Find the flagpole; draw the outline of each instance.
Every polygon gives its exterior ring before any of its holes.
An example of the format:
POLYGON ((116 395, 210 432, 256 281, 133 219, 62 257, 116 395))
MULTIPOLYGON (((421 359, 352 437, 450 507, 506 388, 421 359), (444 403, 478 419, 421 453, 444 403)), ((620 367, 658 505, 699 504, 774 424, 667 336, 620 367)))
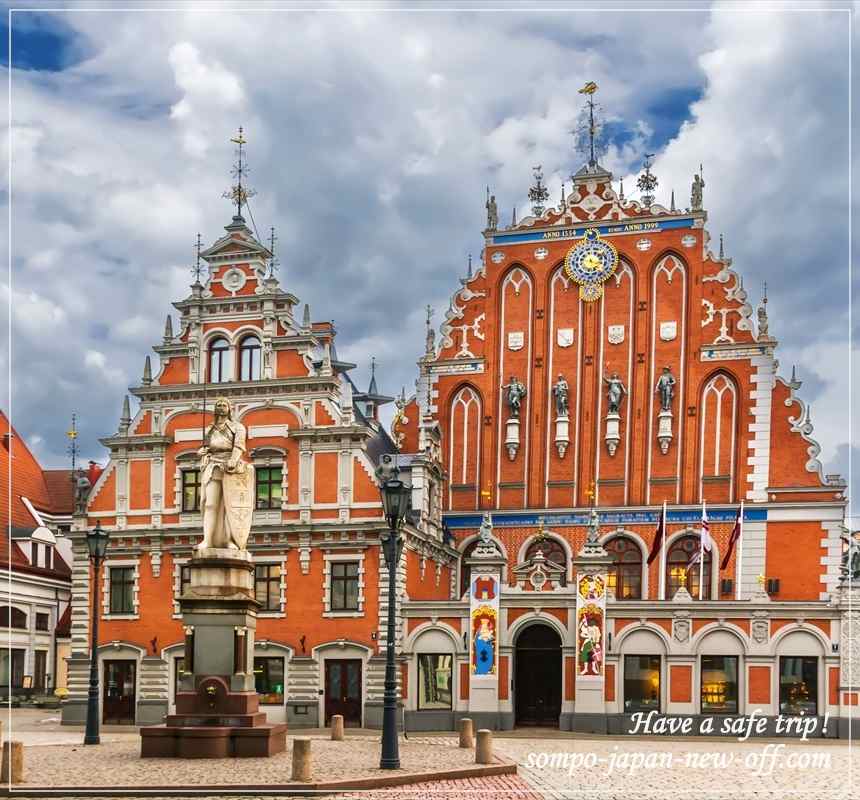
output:
POLYGON ((739 533, 737 545, 736 572, 736 600, 741 600, 742 553, 743 543, 743 530, 744 508, 744 502, 742 498, 739 515, 739 533))
POLYGON ((665 561, 665 545, 668 534, 667 527, 666 502, 664 499, 662 513, 662 520, 663 534, 661 543, 660 560, 660 600, 665 600, 666 586, 665 561))
POLYGON ((702 517, 700 533, 699 576, 699 600, 703 600, 704 556, 704 527, 706 516, 706 502, 703 498, 702 503, 702 517))

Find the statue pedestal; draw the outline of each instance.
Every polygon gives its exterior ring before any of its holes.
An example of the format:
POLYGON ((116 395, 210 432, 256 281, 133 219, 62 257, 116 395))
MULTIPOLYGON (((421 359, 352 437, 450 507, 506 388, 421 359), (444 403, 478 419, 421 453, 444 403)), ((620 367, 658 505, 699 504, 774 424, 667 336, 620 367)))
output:
POLYGON ((559 458, 564 458, 565 453, 570 441, 569 434, 569 416, 565 415, 556 417, 556 423, 555 442, 558 452, 559 458))
POLYGON ((515 460, 519 447, 520 441, 519 431, 520 425, 520 419, 511 416, 506 423, 506 433, 505 444, 508 452, 509 460, 515 460))
POLYGON ((620 415, 616 412, 609 412, 606 417, 606 424, 605 441, 609 455, 614 457, 620 438, 620 415))
POLYGON ((141 757, 221 758, 271 756, 286 748, 286 724, 267 724, 265 712, 259 712, 259 697, 256 692, 253 671, 254 637, 258 604, 254 597, 254 568, 249 552, 229 549, 204 549, 196 552, 190 563, 190 585, 179 599, 186 636, 185 645, 186 672, 179 681, 176 696, 176 714, 166 717, 166 724, 141 728, 141 757))
POLYGON ((671 410, 661 410, 658 415, 658 430, 657 437, 661 452, 667 454, 673 436, 672 429, 672 424, 673 416, 671 410))

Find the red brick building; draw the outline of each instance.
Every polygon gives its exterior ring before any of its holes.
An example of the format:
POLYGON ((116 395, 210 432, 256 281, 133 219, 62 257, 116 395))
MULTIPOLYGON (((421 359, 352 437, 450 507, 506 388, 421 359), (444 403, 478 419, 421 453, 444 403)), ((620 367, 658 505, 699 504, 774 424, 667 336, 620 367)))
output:
POLYGON ((494 198, 488 198, 488 221, 480 269, 460 280, 436 343, 430 330, 416 395, 404 403, 392 430, 404 453, 420 451, 425 429, 440 428, 445 473, 443 518, 462 556, 454 599, 406 603, 405 657, 412 664, 452 660, 452 692, 424 716, 420 698, 411 692, 406 701, 413 724, 430 728, 464 713, 493 728, 540 724, 587 730, 620 731, 635 710, 683 714, 810 714, 840 718, 842 732, 860 680, 846 671, 848 641, 839 586, 846 485, 838 476, 823 475, 807 406, 797 394, 802 382, 778 375, 777 341, 769 332, 765 301, 754 314, 741 278, 720 243, 717 253, 706 229, 700 176, 695 177, 689 209, 624 199, 609 173, 594 161, 573 175, 571 192, 556 205, 544 209, 540 182, 533 215, 500 228, 494 198), (591 502, 597 506, 600 541, 609 555, 606 624, 600 643, 605 661, 601 702, 580 720, 574 560, 584 546, 591 502), (469 627, 469 565, 483 513, 492 512, 493 536, 502 555, 496 682, 476 684, 464 640, 469 627), (689 564, 698 551, 704 501, 715 546, 701 568, 689 564), (667 507, 666 544, 661 556, 647 564, 664 501, 667 507), (744 504, 743 536, 721 571, 741 500, 744 504), (668 404, 659 392, 663 374, 671 375, 668 404), (519 409, 509 403, 512 383, 517 387, 519 409))

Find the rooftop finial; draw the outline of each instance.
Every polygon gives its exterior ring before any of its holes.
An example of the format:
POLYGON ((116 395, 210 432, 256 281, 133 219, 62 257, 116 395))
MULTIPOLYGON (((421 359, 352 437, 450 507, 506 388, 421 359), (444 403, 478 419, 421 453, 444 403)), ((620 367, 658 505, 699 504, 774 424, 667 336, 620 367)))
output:
POLYGON ((675 199, 674 190, 671 191, 670 211, 674 212, 676 210, 675 207, 675 199))
POLYGON ((76 413, 72 412, 71 428, 67 431, 66 435, 69 440, 67 451, 71 458, 72 470, 72 474, 71 478, 73 482, 75 479, 76 460, 78 453, 78 449, 77 440, 78 434, 76 426, 76 413))
POLYGON ((371 377, 368 392, 368 394, 373 395, 378 394, 376 379, 375 374, 375 367, 376 365, 375 356, 372 356, 371 361, 371 377))
POLYGON ((120 435, 128 435, 129 427, 131 422, 130 403, 128 395, 125 394, 122 408, 122 412, 120 420, 119 431, 120 435))
POLYGON ((472 275, 472 255, 470 252, 468 255, 467 275, 467 279, 471 281, 472 275))
POLYGON ((163 338, 165 343, 169 343, 173 338, 172 316, 169 314, 167 314, 166 318, 163 338))
POLYGON ((311 321, 309 305, 308 303, 304 303, 303 317, 302 328, 308 330, 311 328, 311 321))
POLYGON ((517 224, 517 213, 516 206, 513 207, 512 218, 512 227, 516 226, 517 224))
POLYGON ((202 267, 201 263, 202 241, 201 234, 198 232, 195 245, 196 251, 196 259, 195 264, 192 268, 192 273, 194 276, 194 285, 197 286, 201 285, 201 275, 202 267))
POLYGON ((561 200, 560 206, 563 210, 566 204, 565 191, 565 185, 563 180, 561 186, 561 200))
POLYGON ((151 361, 149 354, 145 358, 142 381, 142 385, 151 385, 152 383, 151 361))
POLYGON ((273 278, 279 262, 275 255, 275 243, 277 239, 274 226, 272 226, 270 230, 270 238, 269 247, 270 255, 268 267, 268 277, 273 278))
POLYGON ((256 194, 255 190, 249 188, 243 185, 243 179, 247 177, 249 170, 245 161, 244 145, 248 142, 243 135, 243 128, 239 126, 238 135, 230 140, 237 145, 237 161, 232 168, 232 174, 237 182, 227 191, 222 196, 231 200, 236 207, 236 214, 233 222, 244 222, 242 215, 242 207, 246 204, 248 199, 256 194))
POLYGON ((724 238, 722 232, 720 235, 719 255, 719 259, 721 262, 724 258, 724 238))
POLYGON ((769 339, 769 324, 766 307, 768 302, 767 297, 767 285, 765 281, 763 285, 763 294, 762 301, 757 310, 758 332, 758 339, 769 339))
POLYGON ((543 183, 542 165, 533 166, 533 174, 535 183, 529 189, 528 196, 532 204, 532 209, 534 216, 538 217, 542 215, 545 209, 544 203, 549 198, 549 193, 543 183))
POLYGON ((644 169, 644 173, 637 179, 637 186, 642 193, 641 200, 643 207, 647 209, 653 204, 655 197, 653 193, 658 184, 658 178, 650 172, 652 164, 651 160, 655 154, 651 154, 645 154, 644 169))
POLYGON ((425 355, 432 356, 435 352, 435 333, 431 324, 431 319, 434 312, 429 303, 426 307, 426 322, 425 351, 425 355))
POLYGON ((577 92, 586 95, 586 104, 576 131, 577 137, 577 149, 586 150, 586 145, 589 156, 588 165, 591 169, 597 167, 597 150, 599 146, 597 142, 601 127, 600 120, 595 118, 595 109, 600 109, 596 105, 593 97, 599 86, 593 81, 589 81, 577 92), (585 115, 587 109, 587 120, 585 115))
POLYGON ((619 200, 623 201, 625 199, 624 196, 623 178, 620 178, 620 183, 619 200))

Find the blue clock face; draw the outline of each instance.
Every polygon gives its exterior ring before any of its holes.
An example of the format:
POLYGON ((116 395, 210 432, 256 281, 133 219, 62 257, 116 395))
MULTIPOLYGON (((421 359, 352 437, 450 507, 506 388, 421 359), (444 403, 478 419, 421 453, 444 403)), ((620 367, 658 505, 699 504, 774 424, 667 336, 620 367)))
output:
POLYGON ((569 278, 580 286, 580 297, 584 300, 592 301, 598 299, 603 293, 603 284, 615 271, 618 261, 617 249, 611 244, 602 240, 597 230, 589 229, 578 243, 569 250, 565 258, 565 271, 569 278))

